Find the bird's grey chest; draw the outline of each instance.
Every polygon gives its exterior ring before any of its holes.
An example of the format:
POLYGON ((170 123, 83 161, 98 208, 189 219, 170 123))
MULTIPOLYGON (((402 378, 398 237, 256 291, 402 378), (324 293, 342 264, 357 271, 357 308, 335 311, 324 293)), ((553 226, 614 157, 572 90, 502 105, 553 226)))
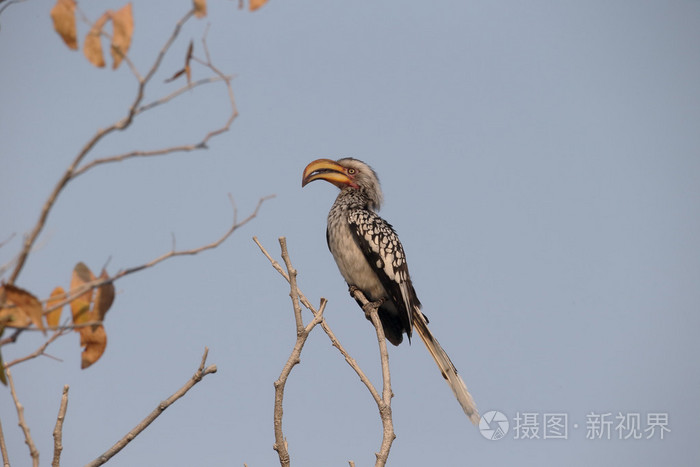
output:
POLYGON ((374 270, 370 266, 364 254, 356 242, 348 220, 348 211, 340 209, 332 209, 328 218, 328 245, 341 273, 348 285, 354 285, 368 295, 371 300, 376 300, 387 297, 386 292, 374 270))

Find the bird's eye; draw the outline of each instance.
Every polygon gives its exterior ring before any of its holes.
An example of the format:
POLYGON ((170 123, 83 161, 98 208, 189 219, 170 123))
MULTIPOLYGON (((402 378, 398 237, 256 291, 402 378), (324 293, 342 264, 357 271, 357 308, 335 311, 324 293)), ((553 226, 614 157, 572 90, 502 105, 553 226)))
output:
POLYGON ((348 174, 353 175, 355 174, 356 170, 353 168, 349 168, 347 171, 348 174))

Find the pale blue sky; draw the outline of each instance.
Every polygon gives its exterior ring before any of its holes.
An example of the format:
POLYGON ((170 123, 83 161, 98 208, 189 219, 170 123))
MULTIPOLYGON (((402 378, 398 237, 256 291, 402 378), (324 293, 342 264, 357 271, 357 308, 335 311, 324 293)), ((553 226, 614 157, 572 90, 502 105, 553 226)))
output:
MULTIPOLYGON (((391 349, 396 435, 389 465, 571 465, 694 465, 700 457, 698 416, 700 288, 700 1, 666 1, 492 2, 351 2, 273 1, 255 14, 237 10, 237 2, 209 2, 209 18, 188 24, 156 79, 150 100, 178 85, 161 83, 180 67, 189 39, 199 40, 208 22, 211 55, 221 70, 238 75, 233 83, 240 115, 228 133, 212 141, 208 151, 104 166, 76 180, 64 191, 18 284, 44 297, 57 285, 67 286, 74 263, 83 261, 96 271, 108 260, 110 273, 145 262, 169 250, 173 233, 181 249, 215 240, 230 224, 229 192, 245 216, 261 196, 276 193, 253 221, 215 251, 171 261, 116 283, 119 294, 106 322, 109 342, 103 359, 81 372, 77 334, 49 348, 62 362, 40 358, 14 368, 16 384, 44 465, 51 461, 53 427, 63 384, 72 386, 64 433, 64 465, 81 465, 95 458, 191 376, 206 345, 220 372, 204 380, 108 464, 113 466, 278 465, 272 429, 273 385, 294 343, 294 324, 287 287, 250 239, 254 234, 278 257, 277 236, 286 236, 302 290, 314 302, 328 297, 327 320, 350 352, 378 384, 379 369, 373 331, 351 298, 325 245, 325 218, 337 189, 322 182, 300 189, 302 168, 314 158, 353 156, 372 164, 382 180, 386 201, 383 213, 402 237, 416 289, 435 332, 465 379, 482 413, 498 409, 513 423, 517 413, 567 413, 568 439, 517 440, 511 430, 502 441, 488 441, 469 423, 420 342, 391 349), (662 439, 586 439, 587 413, 640 414, 644 429, 647 413, 668 413, 670 432, 662 439)), ((21 235, 33 226, 45 197, 78 149, 98 129, 122 117, 136 87, 129 70, 98 70, 64 46, 50 25, 51 1, 31 0, 9 7, 0 17, 0 200, 0 241, 15 233, 18 237, 0 250, 0 265, 17 252, 21 235)), ((320 330, 312 335, 287 387, 284 424, 294 466, 371 465, 382 436, 375 403, 320 330)), ((195 141, 226 118, 226 90, 214 85, 142 117, 128 132, 109 136, 91 157, 195 141)), ((144 71, 190 2, 135 1, 134 63, 144 71)), ((26 465, 29 460, 6 389, 0 414, 13 465, 26 465)), ((43 342, 38 333, 2 350, 6 361, 29 353, 43 342)), ((81 2, 90 18, 121 2, 81 2)))

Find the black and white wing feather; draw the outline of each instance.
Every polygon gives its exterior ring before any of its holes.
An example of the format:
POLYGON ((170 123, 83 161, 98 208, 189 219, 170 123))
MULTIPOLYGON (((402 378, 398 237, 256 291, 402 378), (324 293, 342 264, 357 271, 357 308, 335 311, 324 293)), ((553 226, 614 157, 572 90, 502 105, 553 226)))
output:
POLYGON ((413 327, 413 310, 420 307, 420 303, 417 297, 411 281, 403 248, 397 234, 391 225, 374 212, 367 210, 357 209, 349 212, 348 219, 350 226, 350 230, 368 262, 379 278, 384 288, 389 295, 397 309, 398 317, 401 323, 402 331, 407 333, 410 340, 413 327))

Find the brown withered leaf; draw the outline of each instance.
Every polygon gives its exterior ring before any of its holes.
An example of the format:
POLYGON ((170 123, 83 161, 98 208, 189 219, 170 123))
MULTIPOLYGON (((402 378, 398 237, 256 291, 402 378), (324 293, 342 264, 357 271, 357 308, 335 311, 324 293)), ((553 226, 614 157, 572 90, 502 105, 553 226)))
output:
POLYGON ((98 360, 103 354, 106 347, 107 339, 106 333, 102 324, 94 327, 84 327, 79 329, 81 338, 80 343, 83 348, 81 363, 81 369, 84 369, 90 366, 98 360))
MULTIPOLYGON (((115 293, 114 285, 111 283, 106 283, 97 288, 97 291, 95 297, 93 310, 91 314, 96 321, 102 321, 106 313, 109 309, 114 301, 115 293)), ((107 279, 109 277, 104 268, 99 278, 102 279, 107 279)))
MULTIPOLYGON (((66 298, 65 290, 59 286, 52 291, 51 295, 46 304, 46 310, 51 308, 66 298)), ((59 325, 60 319, 62 312, 63 306, 51 311, 46 314, 46 320, 49 327, 55 327, 59 325)))
POLYGON ((197 18, 201 18, 205 17, 207 13, 207 9, 206 0, 193 0, 195 12, 194 13, 197 18))
POLYGON ((267 3, 267 0, 250 0, 249 7, 250 11, 254 11, 260 8, 267 3))
MULTIPOLYGON (((106 313, 113 303, 115 294, 113 283, 107 283, 98 287, 95 293, 91 290, 82 294, 70 302, 74 325, 79 325, 95 321, 102 321, 106 313)), ((106 333, 102 324, 96 324, 88 326, 80 326, 75 329, 80 335, 80 344, 83 348, 81 366, 84 370, 98 360, 104 352, 107 340, 106 333)), ((95 276, 85 264, 81 262, 75 266, 71 281, 71 295, 75 294, 78 288, 89 282, 96 280, 95 276)), ((103 268, 99 279, 106 279, 110 277, 103 268)))
MULTIPOLYGON (((5 295, 5 306, 0 309, 0 326, 7 327, 25 327, 31 324, 31 318, 20 308, 10 301, 9 297, 5 295)), ((7 294, 6 293, 7 284, 0 287, 0 295, 7 294)))
POLYGON ((92 26, 85 39, 83 50, 85 56, 91 64, 97 67, 105 67, 105 62, 103 52, 102 50, 101 37, 102 30, 106 23, 110 18, 109 13, 105 12, 92 26))
MULTIPOLYGON (((27 326, 30 322, 45 333, 45 328, 43 322, 43 308, 40 301, 31 293, 13 285, 7 284, 2 287, 1 293, 4 293, 6 305, 11 305, 0 310, 0 314, 4 314, 5 311, 9 312, 7 321, 5 325, 11 327, 20 327, 27 326)), ((0 316, 0 319, 5 319, 5 316, 0 316)))
MULTIPOLYGON (((70 302, 71 310, 74 324, 80 324, 94 320, 90 311, 90 307, 93 300, 93 290, 91 289, 77 297, 70 302)), ((73 295, 75 291, 86 283, 93 281, 95 277, 88 267, 84 263, 80 262, 75 266, 72 276, 69 295, 73 295)))
POLYGON ((127 54, 130 47, 134 26, 133 22, 132 3, 128 3, 122 8, 115 12, 110 12, 113 25, 113 33, 110 51, 113 59, 113 64, 112 68, 115 69, 119 66, 124 56, 127 54))
POLYGON ((77 50, 78 46, 75 12, 76 3, 75 0, 57 0, 57 1, 50 13, 56 32, 60 35, 64 42, 70 49, 77 50))

